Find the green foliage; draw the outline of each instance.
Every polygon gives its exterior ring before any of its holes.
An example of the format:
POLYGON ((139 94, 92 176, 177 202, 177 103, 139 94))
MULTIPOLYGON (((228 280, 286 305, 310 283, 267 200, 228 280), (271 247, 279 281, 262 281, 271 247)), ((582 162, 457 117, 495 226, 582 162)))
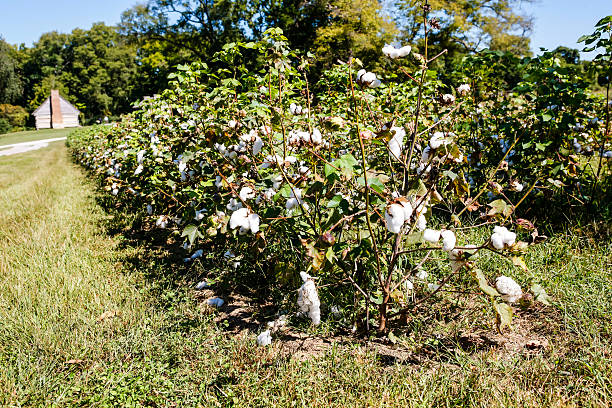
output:
POLYGON ((12 128, 12 127, 8 120, 4 118, 0 118, 0 134, 4 134, 9 132, 12 128))
POLYGON ((0 118, 4 119, 14 128, 21 128, 25 127, 29 115, 24 107, 5 104, 0 104, 0 118))
POLYGON ((16 51, 0 37, 0 104, 8 104, 16 102, 18 100, 23 88, 22 80, 18 68, 18 61, 16 61, 15 55, 16 51))

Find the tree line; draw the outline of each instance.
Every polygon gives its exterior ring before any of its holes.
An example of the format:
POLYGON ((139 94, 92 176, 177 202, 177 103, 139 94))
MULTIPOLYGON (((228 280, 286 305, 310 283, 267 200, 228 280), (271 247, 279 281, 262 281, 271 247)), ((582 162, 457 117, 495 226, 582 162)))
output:
POLYGON ((431 0, 427 2, 411 0, 150 0, 125 10, 117 27, 98 22, 88 29, 77 28, 70 33, 49 32, 44 34, 31 46, 9 44, 0 38, 0 105, 0 115, 14 127, 26 126, 25 118, 48 96, 51 89, 57 89, 83 113, 85 124, 106 116, 114 117, 131 110, 133 103, 148 95, 152 95, 167 87, 169 74, 177 65, 197 61, 210 61, 213 54, 232 41, 258 40, 268 27, 278 27, 283 30, 292 48, 313 55, 320 71, 341 60, 356 57, 372 61, 377 60, 385 43, 405 43, 424 49, 422 26, 424 15, 428 15, 426 23, 436 29, 428 44, 430 52, 449 50, 439 63, 450 64, 463 55, 487 48, 524 56, 529 54, 529 37, 532 27, 532 18, 522 14, 519 0, 431 0))

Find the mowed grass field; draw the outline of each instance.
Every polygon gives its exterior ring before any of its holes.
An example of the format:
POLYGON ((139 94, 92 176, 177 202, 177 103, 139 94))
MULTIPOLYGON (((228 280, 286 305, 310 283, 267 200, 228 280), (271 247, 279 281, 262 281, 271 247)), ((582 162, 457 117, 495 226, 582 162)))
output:
MULTIPOLYGON (((0 405, 14 407, 46 406, 267 407, 604 407, 612 405, 612 263, 610 235, 585 230, 584 235, 560 234, 539 247, 526 259, 532 274, 538 277, 555 301, 555 307, 540 308, 517 320, 517 332, 522 322, 532 322, 530 329, 549 341, 546 346, 508 351, 491 345, 467 346, 453 341, 460 338, 454 332, 472 327, 492 331, 490 309, 474 308, 438 314, 396 334, 399 344, 386 347, 411 357, 397 360, 362 341, 324 344, 320 352, 300 357, 282 351, 284 340, 276 340, 270 348, 257 348, 253 333, 232 334, 198 298, 167 260, 171 254, 127 238, 115 224, 115 216, 104 213, 84 172, 72 163, 62 142, 37 151, 0 158, 0 376, 0 405), (466 326, 454 327, 444 319, 464 321, 466 326)), ((488 268, 508 268, 485 259, 488 268)))
POLYGON ((73 129, 47 129, 28 131, 9 133, 0 135, 0 147, 12 144, 35 141, 38 140, 66 137, 73 129))

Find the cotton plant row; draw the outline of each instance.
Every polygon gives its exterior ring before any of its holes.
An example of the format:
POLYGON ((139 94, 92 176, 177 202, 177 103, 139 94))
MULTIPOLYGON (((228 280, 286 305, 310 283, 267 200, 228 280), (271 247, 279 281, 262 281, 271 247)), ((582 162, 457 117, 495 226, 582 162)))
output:
MULTIPOLYGON (((503 189, 491 178, 479 185, 469 178, 469 159, 474 157, 460 132, 461 122, 453 116, 471 96, 470 84, 458 83, 452 93, 427 84, 424 73, 430 63, 411 46, 385 47, 382 51, 393 64, 416 64, 414 78, 425 78, 420 82, 387 87, 382 77, 365 69, 355 59, 336 68, 329 86, 340 91, 332 95, 304 95, 303 61, 285 47, 284 37, 277 30, 269 33, 270 39, 257 44, 235 44, 224 49, 217 58, 229 68, 213 73, 205 67, 183 67, 171 89, 143 103, 138 111, 113 128, 82 130, 72 135, 69 142, 77 159, 97 173, 110 193, 130 207, 145 214, 157 228, 182 231, 186 264, 190 266, 214 247, 229 269, 266 269, 270 285, 277 285, 275 267, 291 277, 282 287, 294 300, 295 310, 316 326, 326 319, 325 311, 341 308, 361 327, 369 330, 370 318, 375 318, 378 331, 384 334, 394 322, 393 317, 409 311, 417 299, 434 301, 463 274, 474 276, 474 281, 492 301, 502 326, 510 324, 511 304, 520 300, 523 289, 510 277, 478 268, 478 252, 487 251, 509 259, 524 269, 520 256, 528 250, 528 244, 517 239, 514 208, 504 200, 503 189), (460 218, 477 204, 484 209, 489 238, 481 242, 467 242, 460 218), (240 68, 239 62, 244 49, 255 50, 265 57, 265 74, 240 68), (388 113, 389 97, 396 98, 405 113, 388 113), (446 267, 438 264, 439 255, 446 257, 446 267)), ((257 338, 265 346, 281 323, 274 323, 257 338)), ((512 191, 520 198, 526 195, 516 185, 512 191)), ((211 300, 212 306, 222 306, 221 300, 211 300)), ((498 170, 504 172, 503 159, 498 170)))

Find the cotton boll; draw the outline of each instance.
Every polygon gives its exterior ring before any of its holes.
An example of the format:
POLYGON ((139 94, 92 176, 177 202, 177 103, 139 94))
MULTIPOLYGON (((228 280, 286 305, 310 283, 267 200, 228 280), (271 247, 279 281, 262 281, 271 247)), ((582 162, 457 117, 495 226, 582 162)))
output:
POLYGON ((255 197, 255 193, 253 189, 247 186, 244 186, 240 191, 239 195, 242 200, 243 201, 247 201, 247 200, 255 197))
POLYGON ((311 140, 313 144, 321 144, 322 142, 323 141, 321 132, 317 129, 316 128, 312 130, 311 140))
POLYGON ((445 137, 444 133, 440 132, 435 132, 433 136, 432 136, 430 140, 429 145, 433 150, 437 149, 443 145, 446 144, 445 139, 444 141, 445 137))
POLYGON ((168 221, 169 221, 167 216, 160 216, 156 222, 156 226, 160 228, 164 229, 167 227, 168 221))
POLYGON ((272 188, 276 190, 278 190, 282 184, 283 178, 281 175, 277 175, 279 176, 274 176, 271 180, 273 184, 272 188))
POLYGON ((424 215, 420 215, 417 219, 417 221, 416 226, 419 231, 422 231, 426 229, 426 219, 424 215))
POLYGON ((442 102, 445 104, 451 104, 455 102, 455 98, 454 95, 450 94, 444 94, 442 97, 442 102))
POLYGON ((195 287, 196 290, 203 290, 209 288, 210 286, 207 281, 200 281, 195 287))
POLYGON ((456 237, 454 232, 449 230, 445 230, 441 232, 441 237, 443 241, 443 245, 442 248, 443 250, 448 252, 453 250, 456 244, 456 237))
POLYGON ((247 208, 240 208, 233 212, 230 219, 230 228, 233 229, 240 227, 244 229, 249 229, 248 210, 247 208))
POLYGON ((385 218, 388 230, 393 233, 399 233, 403 224, 405 220, 404 215, 404 207, 399 204, 392 204, 388 206, 385 212, 385 218))
POLYGON ((495 283, 497 291, 502 295, 502 299, 508 302, 513 303, 517 301, 522 297, 523 293, 521 288, 511 277, 501 276, 497 278, 495 283))
POLYGON ((206 209, 201 209, 203 210, 196 210, 195 213, 194 220, 198 221, 202 220, 205 216, 206 209))
POLYGON ((504 249, 504 244, 503 235, 500 233, 496 232, 492 234, 491 238, 491 242, 494 248, 500 250, 504 249))
POLYGON ((440 289, 440 285, 432 283, 429 283, 427 286, 429 291, 434 292, 440 289))
POLYGON ((431 151, 432 149, 428 144, 423 150, 421 157, 421 162, 424 163, 428 163, 431 156, 431 151))
POLYGON ((407 292, 410 292, 414 290, 414 285, 412 281, 408 279, 403 283, 404 287, 407 292))
POLYGON ((301 312, 307 313, 314 325, 320 325, 320 303, 316 287, 313 281, 308 274, 301 272, 300 274, 303 280, 306 277, 303 285, 298 289, 298 300, 297 302, 301 312))
POLYGON ((429 229, 425 229, 423 232, 423 237, 427 242, 436 243, 440 240, 441 232, 437 230, 429 229))
POLYGON ((249 228, 252 234, 256 234, 259 232, 260 222, 260 218, 258 214, 257 214, 252 213, 248 217, 249 228))
POLYGON ((516 241, 516 234, 513 232, 508 231, 507 233, 503 235, 503 241, 505 245, 510 246, 514 245, 516 241))
POLYGON ((419 269, 419 270, 415 275, 417 279, 423 280, 427 279, 428 275, 428 273, 427 271, 423 269, 419 269))
POLYGON ((143 165, 140 165, 135 169, 134 174, 135 175, 137 175, 141 174, 144 169, 143 165))
POLYGON ((512 190, 518 192, 522 192, 524 188, 523 184, 522 184, 516 180, 514 180, 510 182, 510 186, 512 190))
POLYGON ((257 344, 260 346, 266 346, 271 345, 272 341, 271 332, 270 330, 266 330, 258 335, 257 338, 257 344))
POLYGON ((388 143, 388 147, 390 154, 391 158, 397 160, 398 162, 401 158, 401 156, 403 145, 398 142, 395 138, 392 138, 388 143))
POLYGON ((468 94, 470 92, 471 88, 469 84, 462 84, 457 88, 457 92, 462 96, 464 96, 468 94))
POLYGON ((302 192, 301 193, 301 189, 295 188, 293 188, 291 192, 290 198, 287 201, 285 206, 287 210, 290 210, 298 206, 303 203, 301 196, 302 192))
POLYGON ((263 141, 260 137, 256 137, 256 138, 253 144, 253 155, 257 155, 261 152, 263 145, 263 141))
POLYGON ((153 208, 151 204, 148 204, 146 208, 147 213, 148 215, 152 215, 153 211, 153 208))
POLYGON ((214 307, 219 308, 225 303, 224 300, 218 297, 216 297, 207 300, 207 304, 214 307))
POLYGON ((404 212, 404 222, 408 222, 411 217, 413 213, 413 208, 410 202, 406 199, 402 199, 401 201, 400 199, 400 204, 403 208, 404 212))

